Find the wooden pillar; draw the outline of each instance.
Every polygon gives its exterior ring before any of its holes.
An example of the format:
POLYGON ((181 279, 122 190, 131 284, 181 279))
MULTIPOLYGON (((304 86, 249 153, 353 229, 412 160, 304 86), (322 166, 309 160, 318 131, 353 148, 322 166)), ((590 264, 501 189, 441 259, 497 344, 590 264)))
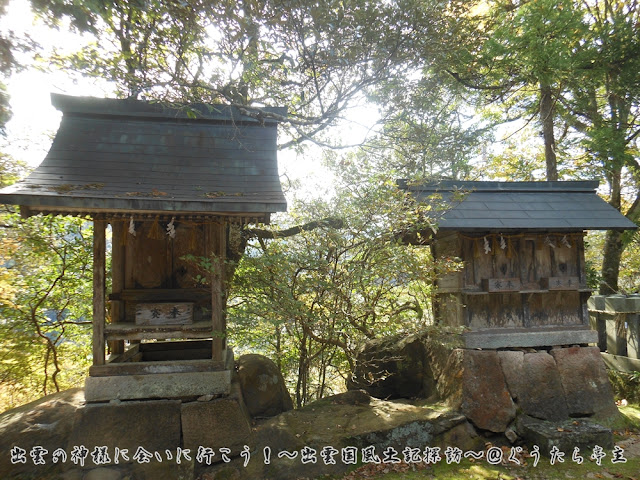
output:
MULTIPOLYGON (((112 257, 111 264, 112 286, 112 293, 120 293, 124 290, 125 274, 124 270, 125 264, 125 246, 122 242, 123 236, 125 232, 125 221, 112 221, 112 257)), ((121 300, 111 300, 111 323, 124 323, 124 302, 121 300)), ((124 340, 109 341, 109 346, 112 354, 120 354, 124 352, 124 340)))
POLYGON ((103 220, 98 220, 94 219, 93 246, 93 365, 105 365, 105 338, 104 334, 105 328, 105 263, 106 247, 105 234, 106 222, 103 220))
POLYGON ((226 249, 226 225, 224 223, 212 225, 213 238, 212 239, 213 252, 216 257, 215 270, 211 276, 212 302, 212 329, 213 333, 212 350, 212 360, 223 362, 222 356, 226 341, 226 332, 223 308, 224 296, 223 288, 224 276, 224 264, 226 249))

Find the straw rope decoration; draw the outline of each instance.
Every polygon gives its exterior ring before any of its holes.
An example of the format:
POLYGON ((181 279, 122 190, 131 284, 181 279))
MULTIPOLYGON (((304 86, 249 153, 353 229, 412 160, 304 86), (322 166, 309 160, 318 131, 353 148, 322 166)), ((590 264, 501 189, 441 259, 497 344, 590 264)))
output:
POLYGON ((132 215, 130 218, 128 231, 131 235, 136 236, 135 223, 132 215))
MULTIPOLYGON (((488 234, 480 236, 471 236, 460 234, 460 237, 471 241, 473 248, 473 256, 477 258, 481 257, 483 250, 485 255, 491 254, 496 255, 500 250, 504 252, 506 257, 510 259, 517 255, 517 251, 512 240, 515 239, 525 237, 525 234, 515 234, 511 235, 499 234, 488 234)), ((566 234, 547 234, 544 239, 544 244, 554 249, 559 248, 575 248, 578 244, 576 238, 583 238, 583 233, 568 233, 566 234)))
POLYGON ((175 221, 175 217, 172 217, 171 221, 168 223, 166 228, 167 234, 171 239, 174 239, 176 235, 175 227, 174 223, 175 221))

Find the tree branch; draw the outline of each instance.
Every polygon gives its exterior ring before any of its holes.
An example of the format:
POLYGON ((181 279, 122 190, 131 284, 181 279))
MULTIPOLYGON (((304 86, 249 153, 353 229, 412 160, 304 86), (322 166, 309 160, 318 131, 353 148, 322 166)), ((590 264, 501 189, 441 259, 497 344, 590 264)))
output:
POLYGON ((272 230, 256 228, 251 228, 243 230, 243 235, 248 239, 252 238, 265 239, 269 239, 284 238, 296 235, 305 231, 310 231, 319 228, 333 228, 338 229, 343 228, 344 222, 341 218, 329 217, 321 220, 312 221, 305 224, 296 226, 282 230, 272 230))

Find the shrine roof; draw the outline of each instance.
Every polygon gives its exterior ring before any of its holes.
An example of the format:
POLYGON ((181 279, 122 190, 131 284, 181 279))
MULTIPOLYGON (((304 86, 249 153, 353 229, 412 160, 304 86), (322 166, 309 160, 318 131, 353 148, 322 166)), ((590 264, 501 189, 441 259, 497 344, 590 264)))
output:
POLYGON ((52 94, 52 104, 64 113, 58 131, 44 160, 26 179, 0 191, 0 203, 20 205, 29 214, 41 212, 47 213, 90 214, 103 212, 195 213, 209 215, 242 215, 262 216, 287 209, 277 167, 277 119, 286 117, 286 108, 264 108, 252 111, 256 116, 232 107, 217 105, 167 105, 157 102, 76 97, 52 94))
POLYGON ((439 230, 480 231, 534 230, 539 231, 620 230, 634 229, 638 227, 596 194, 599 181, 539 182, 452 181, 451 180, 418 184, 411 184, 405 181, 399 181, 400 187, 410 191, 414 198, 421 202, 432 202, 434 206, 442 205, 442 208, 435 208, 435 222, 439 230))

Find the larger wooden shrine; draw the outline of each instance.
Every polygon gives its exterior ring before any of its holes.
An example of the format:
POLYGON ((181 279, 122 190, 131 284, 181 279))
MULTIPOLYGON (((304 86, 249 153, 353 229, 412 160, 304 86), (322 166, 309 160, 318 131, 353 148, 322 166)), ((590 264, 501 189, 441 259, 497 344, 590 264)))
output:
POLYGON ((635 229, 636 225, 596 195, 598 181, 552 182, 507 182, 443 181, 415 185, 401 184, 416 200, 440 205, 440 210, 435 208, 437 229, 430 242, 434 258, 459 258, 463 265, 461 270, 442 275, 437 280, 434 316, 442 324, 466 328, 465 343, 468 348, 533 347, 597 343, 597 332, 590 330, 587 303, 591 291, 587 285, 584 251, 584 235, 586 230, 635 229))
POLYGON ((169 106, 150 102, 51 95, 53 105, 64 113, 59 129, 45 160, 27 179, 0 192, 0 202, 19 205, 23 215, 47 214, 85 216, 93 220, 93 361, 85 391, 88 402, 114 399, 165 398, 228 393, 233 362, 226 345, 225 300, 226 291, 225 264, 229 243, 237 240, 241 226, 250 223, 269 223, 270 214, 287 209, 279 180, 276 151, 277 124, 268 114, 287 115, 284 108, 263 109, 259 120, 230 107, 214 105, 169 106), (106 291, 106 249, 111 248, 111 290, 106 291), (111 225, 111 242, 106 232, 111 225))

